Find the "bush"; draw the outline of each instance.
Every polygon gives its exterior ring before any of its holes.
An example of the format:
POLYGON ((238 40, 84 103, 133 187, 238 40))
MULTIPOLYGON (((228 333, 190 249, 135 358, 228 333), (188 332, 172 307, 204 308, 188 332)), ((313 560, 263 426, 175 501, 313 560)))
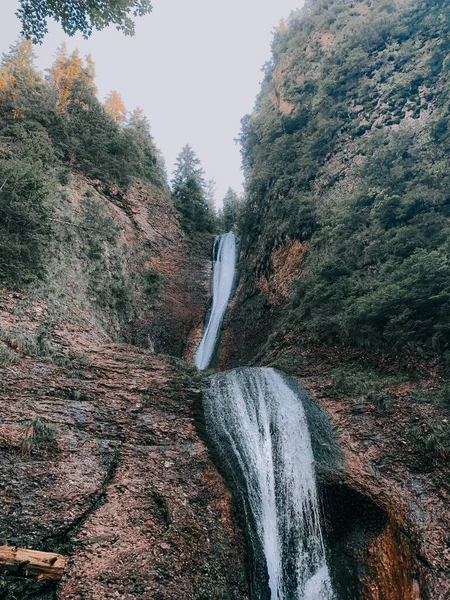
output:
POLYGON ((57 435, 58 433, 55 425, 43 420, 37 418, 32 421, 28 422, 23 425, 24 433, 23 439, 21 445, 21 454, 23 457, 28 456, 41 450, 48 450, 52 448, 56 445, 57 435))

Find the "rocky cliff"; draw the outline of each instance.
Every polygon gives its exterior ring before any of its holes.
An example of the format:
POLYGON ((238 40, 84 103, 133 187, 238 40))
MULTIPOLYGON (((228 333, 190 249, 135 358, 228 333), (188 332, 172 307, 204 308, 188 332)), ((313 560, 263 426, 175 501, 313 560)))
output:
POLYGON ((61 187, 54 224, 57 240, 47 279, 19 292, 2 288, 0 304, 1 349, 0 492, 2 509, 0 519, 1 538, 9 544, 62 553, 70 559, 61 585, 10 577, 0 578, 1 598, 176 598, 245 598, 246 594, 243 541, 232 520, 230 497, 195 429, 195 412, 200 393, 198 375, 182 362, 154 352, 182 356, 190 330, 201 325, 206 307, 209 270, 209 240, 194 248, 180 228, 178 216, 165 189, 147 184, 135 184, 125 192, 74 173, 69 184, 61 187))
MULTIPOLYGON (((333 421, 346 457, 346 472, 337 476, 339 491, 331 484, 329 495, 347 504, 345 488, 369 498, 384 514, 384 526, 371 532, 369 544, 346 539, 342 553, 359 553, 367 570, 360 573, 360 597, 390 599, 447 598, 450 593, 447 529, 450 521, 448 498, 450 435, 448 415, 448 280, 445 274, 448 262, 448 135, 448 55, 449 3, 420 0, 342 2, 315 0, 281 24, 274 37, 272 61, 266 65, 266 74, 254 113, 244 118, 241 138, 248 193, 238 227, 241 234, 240 280, 227 322, 220 361, 221 368, 252 364, 275 366, 297 377, 314 394, 333 421)), ((352 515, 364 509, 356 501, 352 515)))

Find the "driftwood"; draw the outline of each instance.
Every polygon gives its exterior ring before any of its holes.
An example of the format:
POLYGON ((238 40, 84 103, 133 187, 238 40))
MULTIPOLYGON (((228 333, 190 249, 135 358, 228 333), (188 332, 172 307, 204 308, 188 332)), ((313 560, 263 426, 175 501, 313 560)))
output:
POLYGON ((62 576, 66 563, 66 558, 58 554, 27 549, 18 548, 13 546, 4 545, 0 547, 0 572, 5 572, 13 575, 36 579, 41 581, 46 580, 60 580, 62 576))

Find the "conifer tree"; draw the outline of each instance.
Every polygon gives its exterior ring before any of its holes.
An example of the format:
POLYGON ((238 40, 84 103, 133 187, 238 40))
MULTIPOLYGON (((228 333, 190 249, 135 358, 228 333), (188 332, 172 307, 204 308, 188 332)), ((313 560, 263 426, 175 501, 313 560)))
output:
POLYGON ((42 78, 36 70, 33 63, 34 57, 31 42, 20 37, 17 42, 10 47, 10 52, 3 55, 0 67, 0 105, 5 105, 9 102, 13 105, 9 107, 14 118, 23 116, 23 111, 18 100, 19 91, 27 88, 32 89, 39 83, 42 83, 42 78))
POLYGON ((80 57, 78 49, 75 49, 69 57, 66 44, 63 42, 57 51, 55 60, 52 66, 49 70, 49 80, 53 88, 58 94, 57 107, 61 112, 65 112, 69 103, 74 102, 81 102, 72 93, 77 85, 84 84, 95 96, 96 90, 93 78, 95 74, 95 67, 91 57, 87 57, 85 66, 81 57, 80 57))
POLYGON ((224 228, 226 232, 231 231, 236 224, 239 216, 241 202, 239 197, 237 193, 230 187, 229 187, 223 200, 222 216, 224 228))
POLYGON ((127 115, 127 110, 121 96, 117 91, 113 90, 107 96, 104 103, 104 107, 106 111, 114 120, 118 125, 122 125, 125 123, 127 115))
POLYGON ((181 151, 176 160, 175 169, 172 181, 172 188, 175 204, 182 216, 182 225, 188 232, 199 231, 212 231, 213 227, 213 218, 210 210, 208 204, 205 191, 204 173, 200 161, 190 146, 186 144, 181 151))

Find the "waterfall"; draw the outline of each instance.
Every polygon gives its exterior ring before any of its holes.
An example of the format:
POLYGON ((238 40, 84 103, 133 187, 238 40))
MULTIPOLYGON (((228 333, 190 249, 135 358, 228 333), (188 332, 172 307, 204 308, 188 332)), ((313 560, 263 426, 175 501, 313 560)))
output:
POLYGON ((236 256, 236 239, 233 233, 230 232, 215 238, 213 255, 212 306, 208 321, 199 346, 194 357, 194 362, 199 369, 206 369, 210 363, 217 341, 221 324, 231 295, 235 276, 236 256))
POLYGON ((253 529, 249 534, 253 544, 262 548, 267 567, 271 600, 331 600, 333 596, 321 532, 310 435, 301 399, 278 372, 269 368, 244 368, 217 374, 207 379, 204 401, 206 426, 242 495, 245 509, 250 513, 253 529))

